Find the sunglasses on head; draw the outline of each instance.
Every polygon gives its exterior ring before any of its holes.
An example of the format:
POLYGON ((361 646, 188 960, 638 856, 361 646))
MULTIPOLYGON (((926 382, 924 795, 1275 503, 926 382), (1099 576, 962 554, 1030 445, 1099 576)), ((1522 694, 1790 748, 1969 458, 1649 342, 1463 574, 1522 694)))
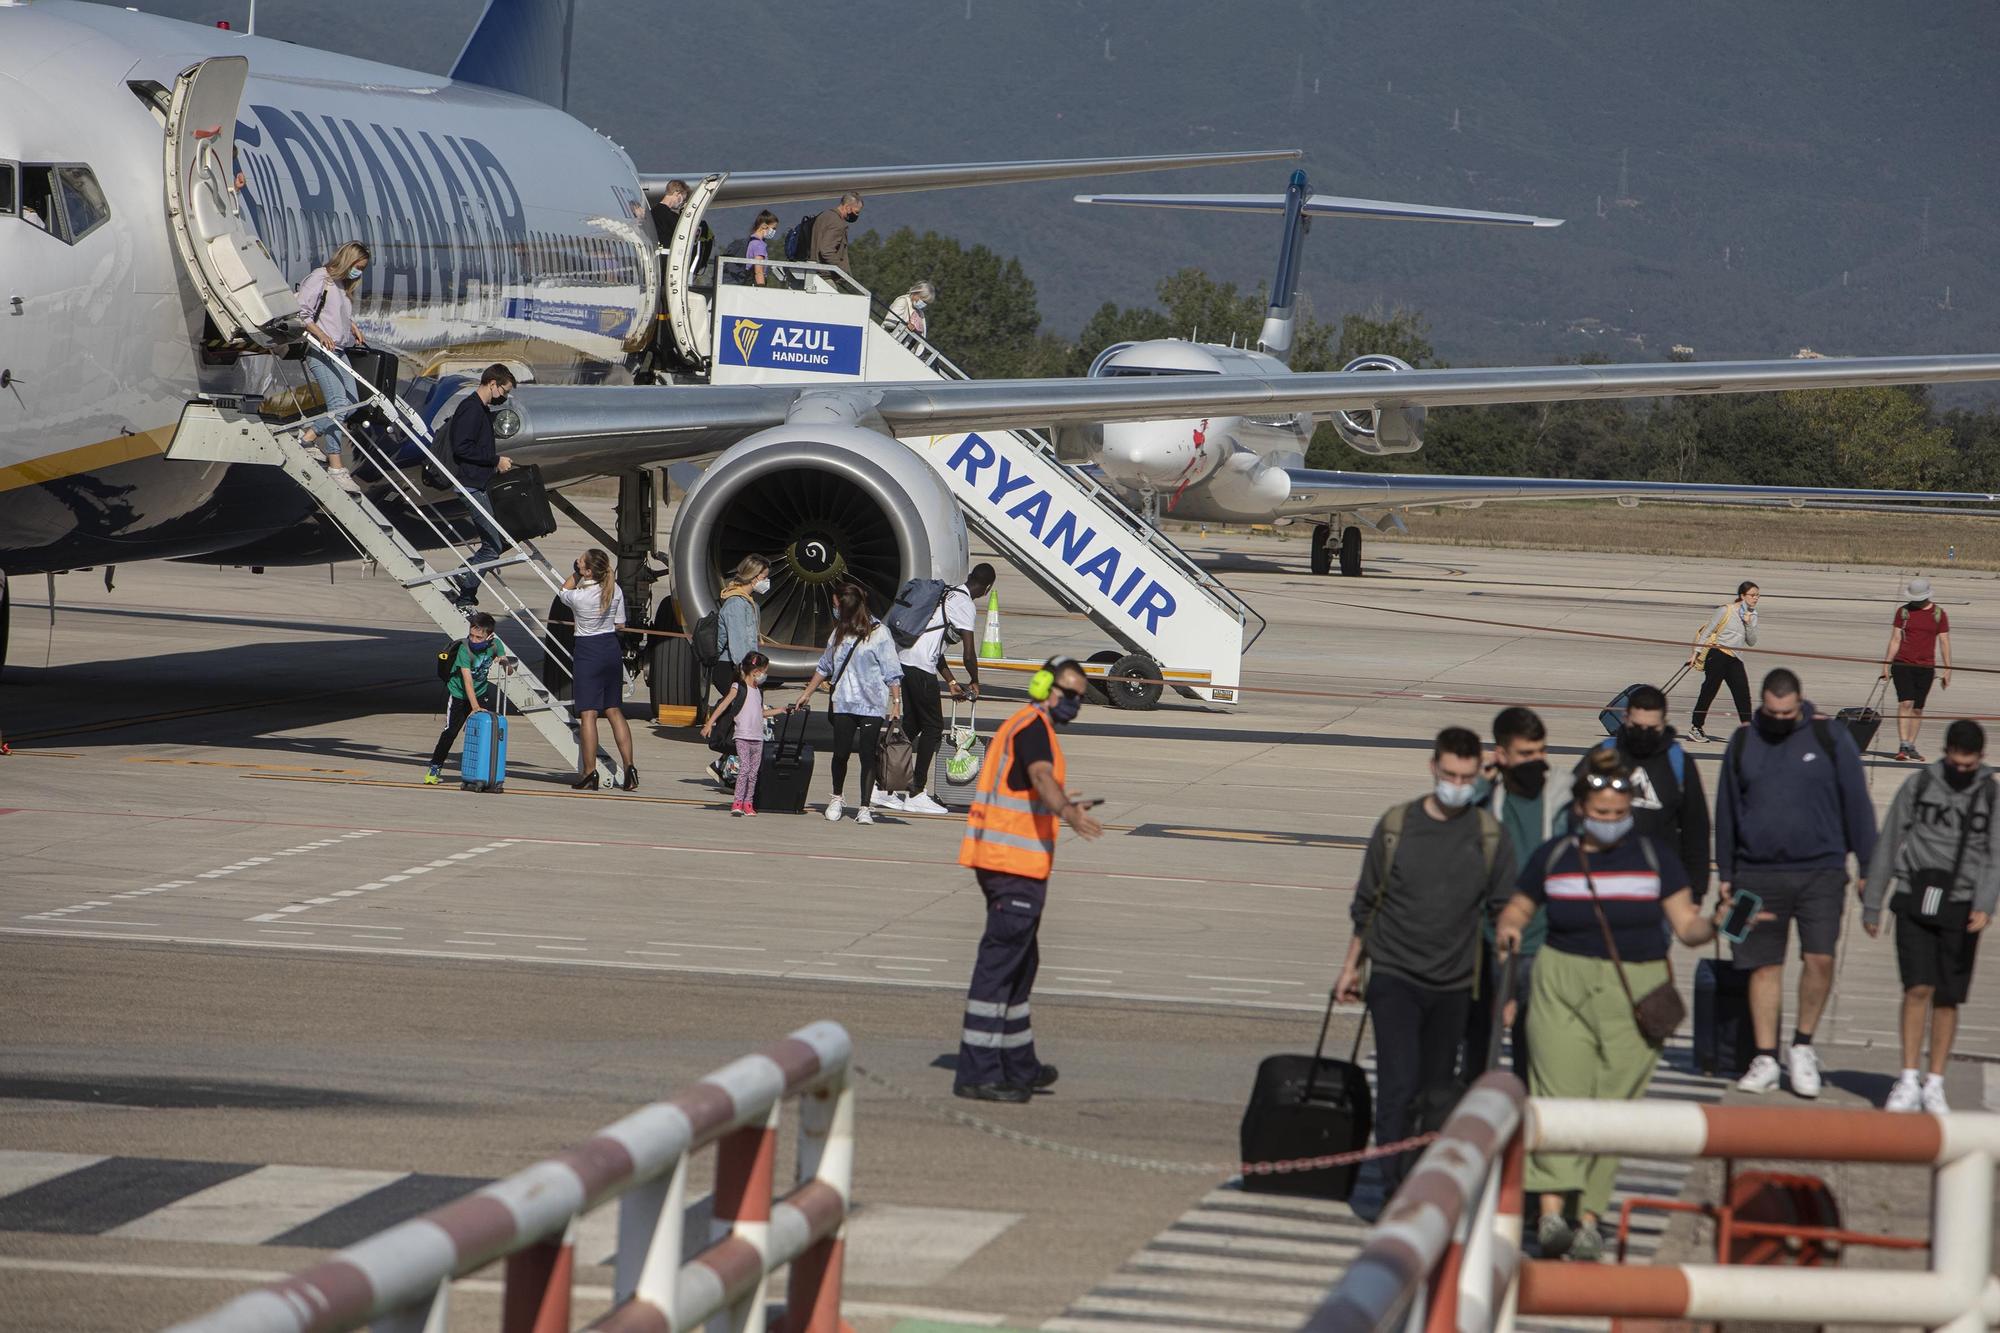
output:
POLYGON ((1584 785, 1591 790, 1605 790, 1630 794, 1635 788, 1631 780, 1620 776, 1607 776, 1599 774, 1584 775, 1582 780, 1584 785))

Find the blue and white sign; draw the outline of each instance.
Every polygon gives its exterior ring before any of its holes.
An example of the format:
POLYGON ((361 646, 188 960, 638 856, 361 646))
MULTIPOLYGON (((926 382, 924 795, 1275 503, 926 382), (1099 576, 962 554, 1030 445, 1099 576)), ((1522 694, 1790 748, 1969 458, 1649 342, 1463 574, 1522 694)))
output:
POLYGON ((720 321, 720 340, 716 351, 719 364, 757 369, 856 376, 861 370, 864 329, 857 325, 823 323, 729 314, 720 321))

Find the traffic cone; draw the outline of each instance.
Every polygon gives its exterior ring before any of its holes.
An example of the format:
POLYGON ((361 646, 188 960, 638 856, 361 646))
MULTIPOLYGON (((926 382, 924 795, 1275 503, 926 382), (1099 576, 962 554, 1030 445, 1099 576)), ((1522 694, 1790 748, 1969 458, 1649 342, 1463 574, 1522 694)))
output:
POLYGON ((979 652, 980 660, 1001 660, 1004 656, 1000 632, 1000 614, 997 587, 990 594, 984 633, 979 652))

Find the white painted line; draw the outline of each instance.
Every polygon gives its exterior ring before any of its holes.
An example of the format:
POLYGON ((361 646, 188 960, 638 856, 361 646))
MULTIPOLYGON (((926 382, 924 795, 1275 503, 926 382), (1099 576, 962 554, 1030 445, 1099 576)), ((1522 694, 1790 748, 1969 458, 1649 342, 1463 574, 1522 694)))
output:
MULTIPOLYGON (((430 867, 420 865, 407 868, 401 872, 402 876, 407 878, 429 873, 430 867)), ((394 877, 388 877, 393 881, 394 877)))
POLYGON ((868 1285, 921 1288, 946 1280, 959 1267, 1021 1220, 1022 1214, 951 1208, 886 1205, 865 1205, 854 1212, 847 1225, 847 1281, 868 1285))
POLYGON ((473 858, 477 853, 471 852, 461 852, 453 854, 446 859, 452 861, 462 861, 473 858))
POLYGON ((385 941, 397 943, 403 942, 401 937, 393 935, 376 935, 355 933, 350 938, 361 940, 385 941))
POLYGON ((66 1174, 103 1162, 106 1157, 67 1153, 0 1150, 0 1196, 11 1194, 66 1174))
POLYGON ((729 951, 768 952, 768 949, 762 946, 733 946, 674 941, 648 941, 649 944, 658 946, 705 949, 729 951))
POLYGON ((627 954, 638 956, 657 957, 679 957, 684 956, 677 952, 665 951, 633 950, 625 950, 627 954))
POLYGON ((156 927, 158 923, 127 921, 116 921, 98 918, 92 918, 96 924, 130 927, 149 928, 156 927))
POLYGON ((390 884, 403 882, 407 877, 406 875, 391 875, 385 877, 383 881, 375 883, 372 888, 378 889, 390 884))
POLYGON ((1229 976, 1216 976, 1200 974, 1187 974, 1189 979, 1220 981, 1229 981, 1250 982, 1267 985, 1299 986, 1306 983, 1296 981, 1291 981, 1262 978, 1252 978, 1229 976))
POLYGON ((587 952, 587 946, 579 945, 566 945, 536 944, 531 947, 539 950, 558 951, 587 952))
POLYGON ((1235 987, 1209 987, 1210 992, 1234 994, 1269 995, 1270 991, 1262 989, 1235 987))
POLYGON ((467 929, 464 934, 478 936, 571 942, 586 942, 588 938, 564 935, 502 932, 498 931, 467 929))
POLYGON ((912 972, 929 974, 934 970, 926 967, 905 966, 885 964, 877 964, 880 971, 912 972))
MULTIPOLYGON (((1061 970, 1071 973, 1113 975, 1123 975, 1123 970, 1071 965, 1062 965, 1061 970)), ((1055 964, 1051 964, 1052 969, 1055 964)))
POLYGON ((238 1244, 260 1244, 364 1194, 404 1178, 404 1172, 269 1165, 187 1196, 103 1234, 111 1237, 238 1244))
POLYGON ((276 912, 272 913, 262 914, 248 919, 251 923, 260 922, 268 922, 284 920, 283 916, 276 912))
POLYGON ((363 893, 378 890, 386 886, 384 882, 372 882, 356 886, 356 891, 363 893))
POLYGON ((269 927, 261 927, 259 933, 282 935, 307 936, 314 934, 312 930, 304 930, 284 929, 269 927))
POLYGON ((360 895, 361 891, 357 889, 337 890, 332 896, 335 898, 346 898, 360 895))
POLYGON ((306 904, 315 906, 322 905, 329 905, 337 901, 334 897, 320 897, 303 900, 306 904))
POLYGON ((853 952, 836 952, 831 956, 840 957, 877 959, 912 962, 950 962, 949 958, 920 956, 883 955, 853 952))

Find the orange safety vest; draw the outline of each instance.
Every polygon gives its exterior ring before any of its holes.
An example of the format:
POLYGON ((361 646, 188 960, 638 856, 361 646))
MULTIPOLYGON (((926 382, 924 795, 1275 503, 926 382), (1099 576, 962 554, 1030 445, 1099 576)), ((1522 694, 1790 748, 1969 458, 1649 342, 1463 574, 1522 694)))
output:
MULTIPOLYGON (((1014 761, 1014 740, 1028 725, 1047 725, 1037 707, 1029 705, 1003 723, 987 747, 958 859, 963 866, 1046 880, 1051 874, 1059 821, 1056 813, 1038 799, 1032 789, 1015 789, 1008 784, 1014 761)), ((1065 757, 1050 725, 1054 777, 1059 786, 1066 780, 1065 757)))

